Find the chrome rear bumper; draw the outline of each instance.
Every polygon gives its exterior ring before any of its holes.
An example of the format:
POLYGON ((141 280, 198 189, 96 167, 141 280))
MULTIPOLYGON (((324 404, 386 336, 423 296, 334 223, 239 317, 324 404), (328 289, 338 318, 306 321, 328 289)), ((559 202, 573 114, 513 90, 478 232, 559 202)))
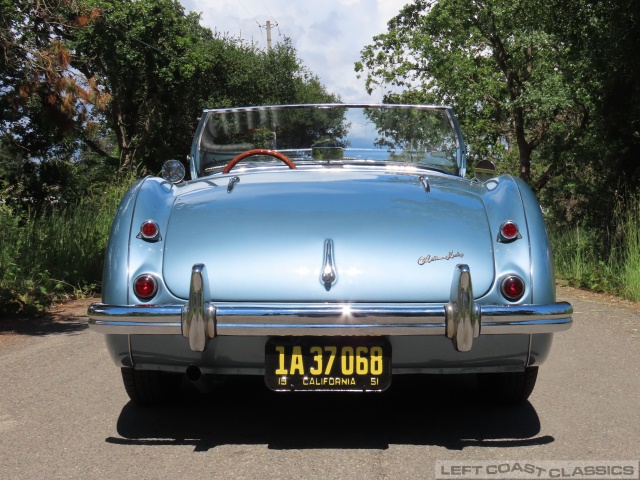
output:
POLYGON ((88 310, 90 327, 97 332, 111 334, 181 334, 188 338, 192 351, 204 351, 209 339, 220 336, 399 335, 445 335, 453 340, 455 348, 460 351, 471 351, 473 340, 481 334, 531 334, 559 332, 571 328, 573 308, 568 302, 561 302, 544 305, 527 305, 507 306, 474 304, 470 272, 467 265, 456 265, 450 302, 445 305, 421 304, 390 304, 356 303, 334 304, 273 304, 253 303, 205 302, 208 292, 205 266, 198 264, 193 266, 189 301, 183 305, 144 305, 122 306, 93 303, 88 310))

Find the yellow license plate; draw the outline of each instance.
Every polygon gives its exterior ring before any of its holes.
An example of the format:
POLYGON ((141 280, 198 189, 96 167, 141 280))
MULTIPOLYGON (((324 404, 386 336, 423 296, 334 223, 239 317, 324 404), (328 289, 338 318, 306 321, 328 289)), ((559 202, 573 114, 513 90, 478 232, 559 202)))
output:
POLYGON ((305 390, 328 391, 383 391, 391 384, 391 346, 388 340, 382 337, 273 337, 267 341, 265 349, 265 360, 266 365, 265 378, 267 386, 273 390, 280 391, 305 390))

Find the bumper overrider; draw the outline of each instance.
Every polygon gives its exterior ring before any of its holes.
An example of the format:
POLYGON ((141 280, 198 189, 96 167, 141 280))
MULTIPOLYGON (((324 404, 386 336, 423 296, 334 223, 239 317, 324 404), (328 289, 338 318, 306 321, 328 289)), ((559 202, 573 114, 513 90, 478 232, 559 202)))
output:
POLYGON ((219 336, 267 336, 432 335, 445 335, 452 340, 456 349, 462 352, 471 351, 473 342, 481 333, 490 335, 554 333, 571 328, 573 308, 568 302, 560 302, 543 305, 478 305, 474 302, 470 270, 466 264, 455 267, 449 304, 441 305, 410 303, 253 303, 208 302, 209 290, 205 265, 195 264, 192 270, 189 299, 185 305, 108 305, 94 302, 88 309, 89 325, 94 331, 107 334, 181 334, 188 339, 192 351, 204 351, 209 340, 219 336))

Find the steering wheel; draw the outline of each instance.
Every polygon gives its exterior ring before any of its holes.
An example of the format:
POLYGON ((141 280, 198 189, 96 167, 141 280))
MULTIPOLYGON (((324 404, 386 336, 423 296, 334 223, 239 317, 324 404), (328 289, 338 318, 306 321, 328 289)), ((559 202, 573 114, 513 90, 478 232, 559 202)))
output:
POLYGON ((293 161, 283 154, 274 150, 266 149, 253 149, 242 153, 238 155, 229 162, 225 167, 222 172, 223 174, 229 173, 234 166, 241 161, 246 158, 251 156, 264 155, 273 157, 283 162, 288 165, 290 169, 295 169, 297 168, 293 161))

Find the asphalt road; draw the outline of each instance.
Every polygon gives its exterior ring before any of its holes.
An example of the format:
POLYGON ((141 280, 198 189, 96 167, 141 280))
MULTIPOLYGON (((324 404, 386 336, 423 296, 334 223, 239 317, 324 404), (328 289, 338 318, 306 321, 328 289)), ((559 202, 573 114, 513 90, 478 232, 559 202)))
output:
POLYGON ((0 479, 208 479, 305 478, 434 479, 436 460, 546 460, 640 460, 640 317, 634 309, 613 301, 603 303, 583 298, 581 293, 563 291, 559 297, 574 303, 574 328, 557 336, 549 359, 541 368, 536 389, 526 405, 515 408, 498 408, 479 402, 474 377, 394 377, 392 389, 382 395, 286 395, 267 392, 261 379, 231 384, 228 389, 204 396, 186 391, 183 400, 172 407, 140 409, 129 403, 117 369, 108 357, 101 335, 88 331, 84 319, 73 318, 53 326, 42 326, 0 344, 0 479))

